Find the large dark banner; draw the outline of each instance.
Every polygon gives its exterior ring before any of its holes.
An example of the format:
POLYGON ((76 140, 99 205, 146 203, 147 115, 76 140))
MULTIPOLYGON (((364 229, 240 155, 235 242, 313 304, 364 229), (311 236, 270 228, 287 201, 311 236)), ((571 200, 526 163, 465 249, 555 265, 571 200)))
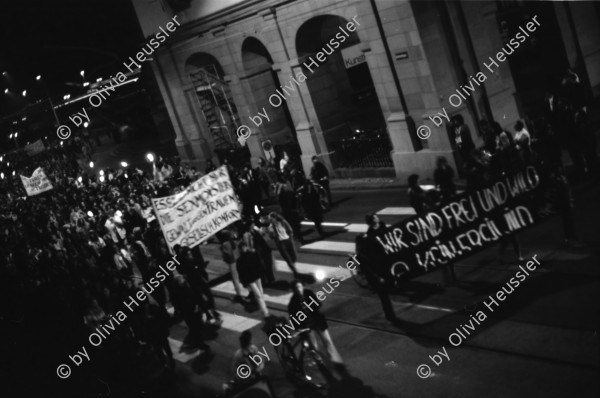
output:
POLYGON ((513 234, 537 223, 555 212, 551 204, 554 200, 550 188, 554 185, 544 180, 535 168, 531 166, 513 175, 502 179, 482 189, 461 194, 422 215, 413 216, 390 227, 386 233, 376 238, 386 264, 392 267, 391 273, 396 275, 406 272, 419 272, 429 271, 466 257, 481 249, 488 247, 513 234))

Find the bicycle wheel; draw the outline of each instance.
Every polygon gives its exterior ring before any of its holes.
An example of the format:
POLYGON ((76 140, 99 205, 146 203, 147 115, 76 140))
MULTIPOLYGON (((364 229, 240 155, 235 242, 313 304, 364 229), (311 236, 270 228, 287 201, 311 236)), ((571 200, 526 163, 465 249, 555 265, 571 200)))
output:
POLYGON ((326 374, 328 372, 323 355, 322 355, 316 350, 312 348, 307 348, 304 352, 302 359, 302 372, 307 382, 318 388, 322 388, 327 385, 328 381, 326 374))
POLYGON ((294 354, 290 345, 286 343, 284 343, 279 346, 275 347, 280 362, 286 374, 294 374, 298 371, 297 364, 297 360, 294 354))
POLYGON ((352 270, 351 271, 352 277, 359 287, 364 288, 370 288, 370 285, 368 280, 364 274, 360 269, 356 268, 352 270))

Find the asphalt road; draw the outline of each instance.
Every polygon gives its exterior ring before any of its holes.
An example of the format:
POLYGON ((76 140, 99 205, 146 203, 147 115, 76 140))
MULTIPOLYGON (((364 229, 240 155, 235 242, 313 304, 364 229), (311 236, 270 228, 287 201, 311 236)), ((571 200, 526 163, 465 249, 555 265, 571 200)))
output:
MULTIPOLYGON (((261 328, 261 312, 232 302, 230 282, 221 283, 213 288, 219 311, 224 314, 224 323, 209 336, 212 354, 180 346, 188 331, 183 324, 173 326, 171 333, 173 348, 178 350, 178 383, 185 396, 197 397, 200 390, 215 395, 223 383, 232 377, 231 359, 238 346, 239 333, 248 328, 252 330, 255 345, 265 347, 270 357, 265 370, 277 397, 473 397, 598 397, 600 392, 598 379, 600 300, 600 241, 598 209, 600 186, 596 181, 576 188, 575 220, 582 247, 569 248, 562 245, 562 226, 558 216, 519 234, 525 260, 535 257, 541 263, 523 283, 496 306, 487 307, 490 295, 495 295, 525 262, 518 262, 510 248, 506 250, 503 261, 498 261, 498 247, 489 248, 456 264, 458 284, 444 288, 441 271, 434 271, 411 280, 391 295, 399 322, 395 326, 384 319, 378 298, 373 292, 360 287, 351 279, 344 280, 323 303, 332 337, 346 363, 349 375, 333 382, 328 389, 316 390, 293 384, 285 377, 273 348, 261 328), (428 378, 419 377, 416 370, 421 364, 421 376, 431 371, 428 378), (457 327, 465 337, 457 337, 457 327), (486 317, 476 318, 480 310, 486 317)), ((408 207, 406 191, 402 189, 334 192, 335 208, 325 216, 325 221, 337 225, 325 227, 331 234, 326 239, 327 245, 316 250, 310 245, 299 249, 298 263, 306 264, 304 272, 321 270, 327 274, 347 259, 344 247, 353 241, 366 213, 393 207, 408 207)), ((288 292, 286 283, 281 281, 276 288, 266 289, 268 306, 273 314, 283 316, 288 292)), ((202 247, 213 279, 228 272, 215 244, 208 244, 202 247)), ((279 264, 277 274, 278 280, 289 281, 292 277, 285 264, 279 264)), ((401 220, 405 215, 381 216, 389 225, 401 220)), ((310 240, 318 238, 310 226, 304 226, 305 238, 310 240)), ((309 287, 317 291, 323 283, 317 282, 309 287)))

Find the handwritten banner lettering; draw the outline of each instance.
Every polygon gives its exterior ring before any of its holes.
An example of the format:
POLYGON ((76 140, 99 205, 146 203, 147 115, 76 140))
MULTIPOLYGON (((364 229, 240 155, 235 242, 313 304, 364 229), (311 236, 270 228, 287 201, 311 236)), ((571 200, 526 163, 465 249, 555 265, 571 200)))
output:
POLYGON ((241 219, 241 206, 234 192, 226 166, 222 166, 216 170, 202 177, 190 185, 183 191, 174 195, 165 197, 152 199, 154 210, 168 245, 171 249, 177 244, 184 246, 193 247, 203 242, 219 231, 236 221, 241 219))
POLYGON ((375 245, 385 263, 392 267, 391 272, 396 273, 395 267, 400 267, 402 272, 409 271, 425 272, 456 261, 470 255, 479 250, 492 245, 519 231, 537 223, 555 212, 551 203, 553 199, 548 195, 550 182, 543 181, 535 167, 531 166, 514 175, 502 179, 482 189, 461 194, 422 215, 413 216, 392 226, 375 238, 378 243, 375 245))
POLYGON ((47 177, 43 169, 41 167, 36 169, 33 173, 31 177, 25 177, 21 175, 20 177, 28 196, 33 196, 54 189, 50 181, 47 177))

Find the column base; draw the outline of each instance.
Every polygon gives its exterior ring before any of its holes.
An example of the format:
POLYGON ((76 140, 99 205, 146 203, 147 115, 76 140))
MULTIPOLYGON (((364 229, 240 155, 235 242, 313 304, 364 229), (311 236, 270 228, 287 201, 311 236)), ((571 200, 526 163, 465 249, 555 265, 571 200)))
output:
MULTIPOLYGON (((409 153, 396 151, 392 152, 392 158, 396 175, 396 178, 400 179, 403 183, 407 184, 408 177, 412 174, 419 174, 421 182, 422 181, 428 180, 433 182, 433 176, 436 165, 436 161, 437 157, 442 156, 446 157, 450 165, 453 158, 453 152, 449 150, 445 151, 441 151, 421 150, 423 151, 409 153)), ((457 170, 454 169, 456 177, 457 170)))
POLYGON ((191 140, 187 142, 180 140, 175 140, 175 144, 181 160, 190 164, 190 166, 196 167, 200 171, 204 171, 206 164, 206 160, 210 158, 214 161, 214 156, 207 156, 207 154, 212 154, 207 142, 203 140, 191 140))

